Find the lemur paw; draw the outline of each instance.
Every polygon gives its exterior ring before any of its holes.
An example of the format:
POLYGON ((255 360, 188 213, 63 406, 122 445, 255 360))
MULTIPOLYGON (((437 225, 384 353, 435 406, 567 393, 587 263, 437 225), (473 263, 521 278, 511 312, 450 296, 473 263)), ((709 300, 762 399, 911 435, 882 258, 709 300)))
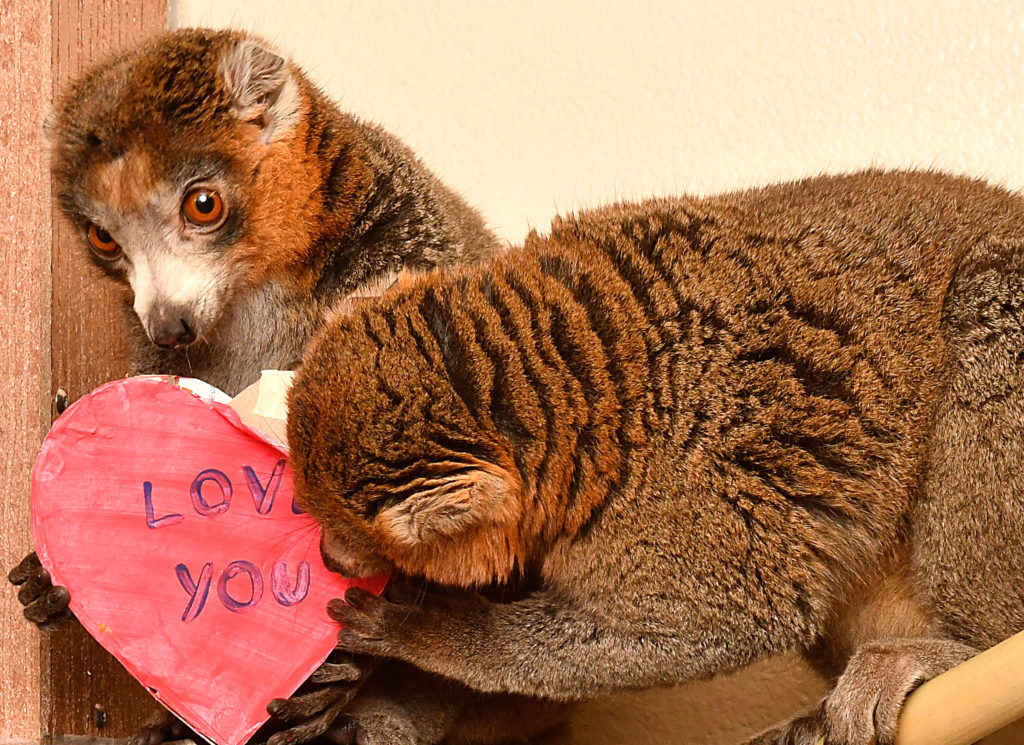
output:
POLYGON ((798 719, 764 733, 750 741, 748 745, 813 745, 821 738, 829 745, 893 745, 900 712, 908 695, 921 684, 973 656, 976 650, 956 642, 939 639, 896 639, 869 643, 860 647, 850 660, 832 691, 825 698, 816 714, 798 719))
POLYGON ((442 679, 401 663, 383 663, 375 672, 371 679, 334 725, 325 734, 325 739, 337 745, 432 745, 444 741, 470 696, 467 691, 442 679))
POLYGON ((336 745, 431 745, 439 740, 444 733, 421 733, 402 705, 398 703, 378 698, 366 699, 357 699, 343 716, 344 721, 331 728, 326 734, 326 738, 336 745))
POLYGON ((387 656, 392 644, 390 640, 395 634, 403 619, 409 621, 409 613, 414 607, 400 605, 382 596, 378 597, 367 591, 360 588, 348 588, 344 599, 335 599, 329 602, 327 608, 328 615, 342 626, 338 636, 339 646, 351 652, 387 656))
POLYGON ((196 743, 204 742, 201 738, 184 723, 168 711, 160 708, 143 725, 141 729, 128 741, 128 745, 160 745, 181 740, 189 740, 196 743))
POLYGON ((68 608, 70 593, 66 588, 53 585, 49 572, 41 564, 36 553, 32 552, 8 573, 8 579, 12 584, 19 586, 18 599, 24 608, 25 617, 45 632, 62 626, 75 619, 68 608))
POLYGON ((339 647, 354 653, 399 659, 425 670, 444 675, 456 652, 457 645, 454 640, 464 639, 470 629, 477 629, 492 609, 490 603, 481 595, 456 589, 418 585, 412 579, 392 582, 380 598, 360 588, 350 588, 343 599, 329 601, 327 614, 342 626, 338 636, 339 647))
POLYGON ((268 738, 267 745, 298 745, 319 737, 335 724, 342 712, 357 694, 366 676, 376 665, 376 661, 365 660, 355 661, 338 659, 332 654, 311 676, 307 683, 289 699, 273 699, 267 708, 274 724, 286 726, 268 738))

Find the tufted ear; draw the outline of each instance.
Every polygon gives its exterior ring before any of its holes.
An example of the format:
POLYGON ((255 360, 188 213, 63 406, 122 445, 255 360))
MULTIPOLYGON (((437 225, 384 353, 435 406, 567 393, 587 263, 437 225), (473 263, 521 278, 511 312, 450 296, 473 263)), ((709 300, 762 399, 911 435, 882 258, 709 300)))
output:
POLYGON ((298 81, 287 60, 254 39, 243 39, 230 46, 221 59, 220 69, 233 99, 236 116, 241 120, 253 123, 261 128, 260 141, 269 144, 280 139, 292 130, 299 116, 300 102, 298 81))
POLYGON ((401 500, 382 510, 376 518, 376 525, 397 545, 411 547, 432 543, 438 539, 454 539, 470 535, 487 526, 503 525, 515 520, 514 514, 518 501, 514 496, 515 485, 502 475, 488 470, 473 468, 426 479, 401 500))

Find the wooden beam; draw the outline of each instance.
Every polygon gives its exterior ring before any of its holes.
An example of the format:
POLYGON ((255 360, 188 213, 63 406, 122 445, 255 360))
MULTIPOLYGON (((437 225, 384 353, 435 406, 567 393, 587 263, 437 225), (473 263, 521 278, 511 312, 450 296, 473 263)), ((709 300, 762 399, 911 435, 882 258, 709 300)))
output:
MULTIPOLYGON (((31 465, 49 423, 50 357, 49 322, 50 294, 50 187, 40 125, 49 105, 51 82, 50 0, 1 0, 0 5, 0 60, 0 94, 6 110, 0 118, 0 150, 3 154, 0 172, 0 222, 4 236, 3 259, 0 263, 0 316, 4 327, 0 337, 0 398, 3 413, 0 423, 0 441, 3 445, 0 485, 0 566, 4 574, 31 549, 28 504, 31 465)), ((0 739, 37 739, 40 734, 39 633, 24 620, 14 592, 7 587, 0 598, 0 739)))
MULTIPOLYGON (((94 60, 166 28, 166 0, 0 0, 0 60, 0 91, 7 107, 0 120, 3 166, 0 170, 0 220, 4 229, 5 247, 0 269, 0 316, 5 324, 0 339, 0 399, 3 403, 0 437, 4 443, 3 476, 0 485, 0 561, 5 572, 31 549, 27 496, 32 462, 53 415, 50 402, 58 385, 75 398, 109 378, 123 376, 128 366, 115 304, 122 302, 117 288, 101 279, 85 259, 80 239, 57 213, 53 201, 41 124, 55 94, 94 60)), ((22 618, 14 592, 0 594, 0 740, 13 741, 72 735, 116 737, 129 735, 156 704, 80 627, 43 637, 22 618)))
MULTIPOLYGON (((102 276, 86 258, 81 238, 73 226, 66 222, 53 205, 51 358, 50 399, 58 387, 65 389, 72 401, 109 379, 125 376, 128 365, 118 307, 126 299, 122 289, 102 276)), ((158 705, 79 625, 54 633, 44 640, 41 694, 44 735, 49 737, 78 736, 129 737, 158 705)), ((52 92, 54 97, 89 65, 148 36, 161 32, 166 26, 166 0, 52 0, 52 55, 53 63, 52 92)))

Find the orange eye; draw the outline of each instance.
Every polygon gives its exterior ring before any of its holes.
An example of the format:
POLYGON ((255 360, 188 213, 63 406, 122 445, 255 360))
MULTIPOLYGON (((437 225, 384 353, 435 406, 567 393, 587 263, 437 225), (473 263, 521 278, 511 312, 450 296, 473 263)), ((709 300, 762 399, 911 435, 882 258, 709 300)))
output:
POLYGON ((223 200, 218 193, 209 189, 200 187, 191 190, 186 194, 182 206, 182 211, 189 222, 201 227, 208 227, 217 223, 224 214, 223 200))
POLYGON ((93 248, 99 253, 109 258, 118 253, 120 249, 118 245, 108 232, 94 223, 90 223, 88 227, 88 239, 93 248))

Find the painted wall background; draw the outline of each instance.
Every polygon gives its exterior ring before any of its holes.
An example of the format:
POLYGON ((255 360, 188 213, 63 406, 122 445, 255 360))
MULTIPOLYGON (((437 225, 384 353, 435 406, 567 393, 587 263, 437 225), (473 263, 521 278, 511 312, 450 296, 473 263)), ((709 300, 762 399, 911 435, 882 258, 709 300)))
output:
MULTIPOLYGON (((282 3, 278 0, 170 0, 169 25, 235 26, 256 31, 296 58, 345 109, 377 121, 405 140, 445 181, 463 193, 510 243, 520 241, 530 226, 546 231, 552 215, 614 200, 688 191, 705 193, 872 165, 934 167, 970 173, 1015 187, 1024 186, 1024 3, 986 0, 880 0, 752 3, 716 0, 589 3, 582 0, 527 0, 503 3, 329 0, 282 3)), ((574 721, 568 741, 578 745, 731 743, 815 701, 823 686, 800 662, 790 659, 765 663, 738 675, 674 690, 626 695, 589 705, 574 721)), ((991 741, 1024 742, 1024 728, 991 741)))

